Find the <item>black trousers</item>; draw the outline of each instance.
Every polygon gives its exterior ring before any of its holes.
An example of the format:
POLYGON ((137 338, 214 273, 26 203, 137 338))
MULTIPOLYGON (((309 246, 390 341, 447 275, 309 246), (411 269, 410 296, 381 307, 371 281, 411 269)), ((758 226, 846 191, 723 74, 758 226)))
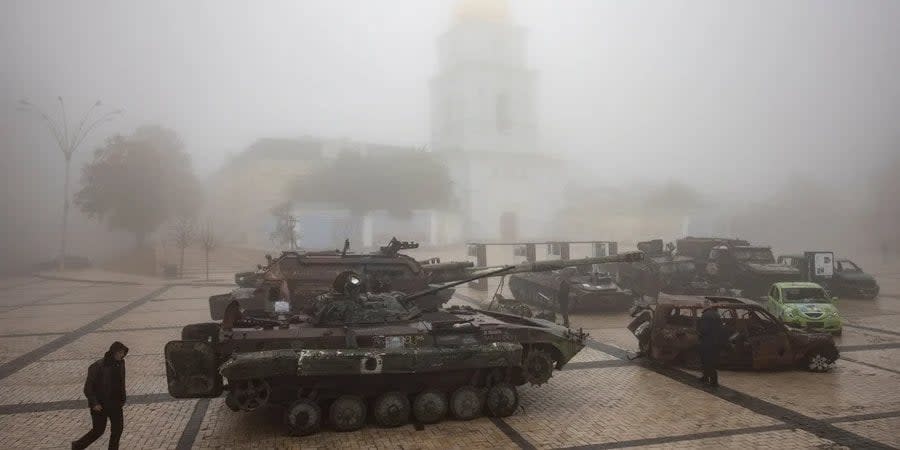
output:
POLYGON ((111 429, 108 449, 113 450, 119 449, 119 441, 123 431, 124 423, 123 411, 121 406, 115 407, 110 407, 104 406, 101 413, 90 410, 92 422, 92 429, 78 440, 72 443, 73 448, 78 449, 85 449, 100 437, 105 432, 107 420, 111 423, 111 429))
POLYGON ((712 385, 718 385, 718 377, 717 373, 718 363, 718 353, 716 350, 708 349, 702 349, 700 352, 700 356, 702 373, 702 377, 704 381, 712 385))

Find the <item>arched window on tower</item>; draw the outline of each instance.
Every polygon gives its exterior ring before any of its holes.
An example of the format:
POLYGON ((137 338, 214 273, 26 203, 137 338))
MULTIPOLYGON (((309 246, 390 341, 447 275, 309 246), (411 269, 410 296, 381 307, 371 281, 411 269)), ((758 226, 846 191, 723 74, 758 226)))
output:
POLYGON ((508 96, 505 94, 498 94, 496 101, 495 109, 496 119, 495 117, 497 131, 501 133, 505 133, 509 131, 510 126, 508 96))

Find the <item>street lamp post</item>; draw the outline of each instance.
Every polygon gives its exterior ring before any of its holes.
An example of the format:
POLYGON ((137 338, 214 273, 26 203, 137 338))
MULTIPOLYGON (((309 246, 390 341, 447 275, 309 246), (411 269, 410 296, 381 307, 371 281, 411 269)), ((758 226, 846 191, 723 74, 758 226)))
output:
POLYGON ((112 120, 123 112, 120 110, 114 110, 92 117, 95 110, 103 106, 99 99, 86 112, 81 119, 77 127, 70 130, 65 105, 62 97, 57 97, 60 109, 62 125, 36 106, 25 100, 20 101, 20 111, 33 113, 41 117, 56 141, 65 159, 64 197, 62 217, 60 254, 58 267, 60 271, 65 270, 65 263, 67 240, 67 227, 69 204, 70 169, 72 156, 77 149, 94 129, 101 124, 112 120))

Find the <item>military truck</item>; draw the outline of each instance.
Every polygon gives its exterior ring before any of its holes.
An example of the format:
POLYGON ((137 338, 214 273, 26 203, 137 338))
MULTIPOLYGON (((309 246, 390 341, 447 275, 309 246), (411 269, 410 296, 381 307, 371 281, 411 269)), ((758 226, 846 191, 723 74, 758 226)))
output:
MULTIPOLYGON (((545 383, 584 347, 586 334, 543 320, 464 307, 422 311, 415 301, 464 283, 490 276, 558 269, 558 261, 499 266, 464 279, 411 294, 399 292, 366 293, 364 277, 353 272, 342 272, 332 281, 333 290, 311 298, 299 309, 279 295, 267 298, 263 309, 250 310, 234 299, 228 304, 222 322, 187 325, 182 331, 182 340, 167 343, 164 350, 169 394, 176 398, 216 397, 227 391, 225 403, 233 411, 252 411, 269 405, 283 408, 285 425, 293 435, 315 434, 326 421, 334 430, 349 431, 364 427, 370 414, 376 424, 387 427, 400 426, 413 418, 419 423, 435 423, 449 413, 463 421, 479 416, 483 410, 491 416, 504 417, 515 413, 519 399, 516 385, 545 383)), ((591 263, 639 260, 640 252, 592 259, 591 263)))
POLYGON ((783 281, 800 281, 801 275, 797 269, 776 262, 770 247, 752 245, 747 241, 739 239, 721 238, 704 238, 688 237, 676 241, 676 254, 696 258, 695 263, 699 269, 705 272, 705 278, 720 289, 739 290, 744 297, 756 298, 764 295, 773 283, 783 281))

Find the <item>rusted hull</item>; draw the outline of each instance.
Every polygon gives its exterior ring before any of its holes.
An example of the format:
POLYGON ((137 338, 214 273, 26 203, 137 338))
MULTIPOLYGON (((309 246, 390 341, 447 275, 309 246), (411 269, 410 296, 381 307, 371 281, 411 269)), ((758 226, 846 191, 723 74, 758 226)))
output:
POLYGON ((235 354, 221 365, 220 373, 229 380, 294 376, 299 378, 332 375, 364 375, 421 374, 449 370, 461 370, 519 366, 522 358, 522 346, 514 343, 492 343, 492 344, 469 346, 454 349, 431 347, 422 348, 411 351, 404 349, 392 350, 382 349, 299 350, 283 350, 243 353, 235 354))

